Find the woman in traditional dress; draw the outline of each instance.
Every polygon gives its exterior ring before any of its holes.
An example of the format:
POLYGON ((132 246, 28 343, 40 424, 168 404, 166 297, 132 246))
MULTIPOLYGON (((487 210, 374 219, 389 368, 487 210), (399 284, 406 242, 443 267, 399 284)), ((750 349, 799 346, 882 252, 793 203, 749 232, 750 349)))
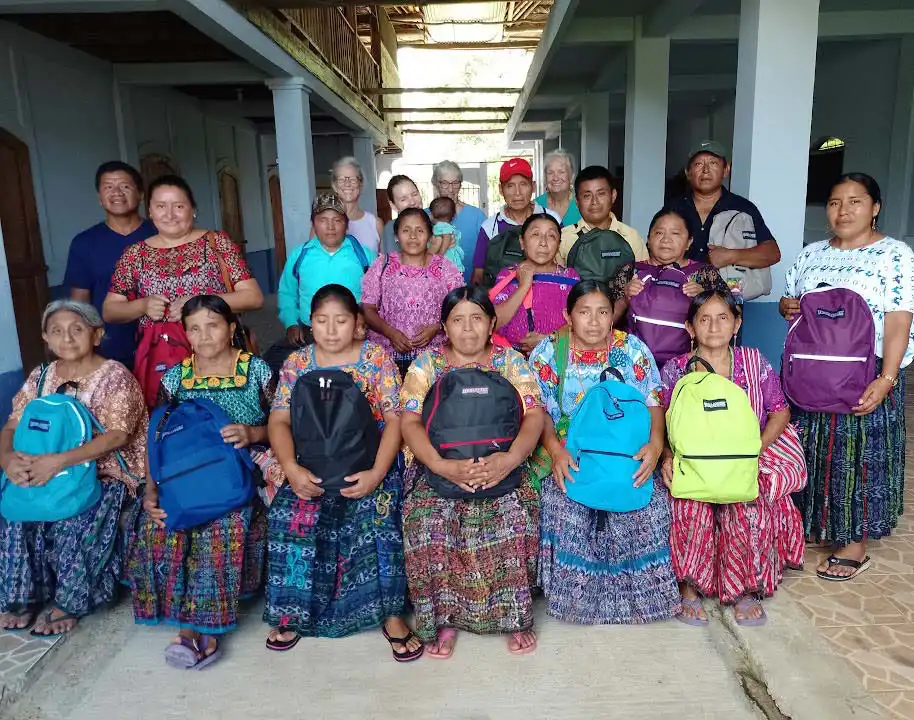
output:
POLYGON ((559 222, 548 213, 529 216, 522 226, 521 243, 525 258, 521 263, 507 267, 498 274, 492 292, 498 320, 496 326, 500 335, 523 353, 528 354, 547 336, 567 323, 564 313, 565 302, 572 288, 581 279, 577 272, 556 262, 561 233, 559 222))
POLYGON ((406 588, 400 518, 402 479, 398 457, 401 444, 399 402, 400 378, 392 360, 377 343, 356 338, 359 307, 351 290, 333 283, 318 290, 311 301, 313 344, 291 355, 283 366, 269 423, 271 444, 288 480, 271 503, 268 521, 269 568, 264 619, 272 628, 265 643, 271 651, 290 651, 302 637, 341 637, 379 626, 398 663, 419 659, 423 646, 404 621, 406 588), (308 373, 330 368, 348 373, 367 400, 382 435, 373 467, 345 478, 352 485, 341 490, 339 495, 324 494, 319 477, 297 462, 291 427, 291 396, 297 380, 308 373))
POLYGON ((399 250, 379 256, 362 279, 362 305, 367 323, 370 328, 369 338, 383 347, 389 356, 393 358, 402 376, 416 356, 430 346, 440 346, 445 338, 440 325, 439 309, 444 298, 452 289, 463 285, 462 273, 448 260, 441 256, 430 252, 427 247, 432 231, 431 221, 423 209, 407 208, 400 213, 394 222, 399 250))
MULTIPOLYGON (((165 526, 155 477, 148 477, 143 505, 130 557, 129 570, 136 623, 154 625, 163 622, 180 628, 178 634, 165 652, 166 663, 180 669, 201 669, 219 658, 221 636, 236 628, 239 599, 254 594, 261 586, 264 562, 265 511, 259 498, 206 524, 184 530, 168 530, 165 526)), ((194 354, 165 372, 161 381, 160 404, 206 398, 219 406, 234 422, 221 430, 223 440, 239 449, 267 443, 267 421, 275 384, 267 363, 238 347, 238 322, 227 302, 214 294, 190 298, 182 307, 182 321, 194 354)))
POLYGON ((851 415, 794 410, 803 441, 810 479, 807 490, 798 497, 808 538, 834 546, 832 554, 816 569, 820 579, 845 582, 870 567, 865 542, 890 535, 903 509, 906 431, 905 426, 905 371, 914 357, 912 318, 914 311, 914 251, 904 242, 888 237, 877 229, 882 197, 878 183, 867 174, 853 173, 841 177, 831 190, 826 212, 834 237, 805 247, 787 273, 785 297, 780 300, 781 314, 790 322, 799 311, 799 297, 823 284, 853 290, 865 299, 872 313, 875 327, 876 373, 851 415))
POLYGON ((0 516, 0 629, 25 630, 37 620, 31 634, 41 637, 68 633, 81 618, 114 599, 124 559, 118 523, 124 502, 134 496, 144 472, 148 415, 139 386, 126 366, 97 354, 105 326, 93 305, 69 300, 57 300, 48 305, 42 317, 43 338, 57 359, 49 365, 33 370, 13 400, 13 409, 0 435, 0 465, 13 485, 39 487, 68 467, 96 460, 97 476, 101 483, 101 498, 93 507, 72 517, 54 522, 10 522, 0 516), (94 415, 103 429, 89 442, 69 452, 36 455, 14 451, 13 435, 29 401, 58 392, 72 394, 94 415))
POLYGON ((475 286, 453 289, 444 300, 440 318, 449 341, 443 346, 423 352, 408 370, 401 393, 404 440, 416 458, 407 471, 403 531, 410 596, 416 613, 416 632, 427 645, 428 656, 447 659, 453 652, 457 631, 506 635, 508 650, 516 655, 532 652, 536 646, 531 588, 534 583, 539 535, 539 501, 525 465, 543 427, 543 410, 538 386, 523 357, 514 349, 494 346, 490 343, 496 320, 495 310, 484 289, 475 286), (421 418, 425 397, 436 381, 451 370, 466 367, 487 369, 498 373, 511 382, 521 398, 524 414, 519 434, 507 451, 495 453, 475 463, 441 458, 432 444, 421 418), (524 475, 519 487, 496 498, 463 500, 441 497, 426 479, 430 470, 465 490, 494 487, 518 467, 524 475))
POLYGON ((639 339, 612 328, 613 311, 609 288, 600 281, 581 281, 570 291, 565 311, 570 333, 569 342, 560 346, 569 354, 563 364, 558 357, 560 344, 556 335, 542 341, 531 354, 530 366, 538 381, 549 417, 541 440, 552 461, 553 475, 543 480, 539 578, 546 597, 548 613, 560 619, 581 624, 644 623, 671 618, 679 612, 679 595, 671 565, 668 540, 670 523, 669 502, 664 485, 656 481, 650 502, 644 509, 627 512, 602 512, 568 499, 565 482, 574 482, 574 462, 564 443, 571 417, 576 412, 587 390, 599 383, 601 374, 607 366, 618 370, 626 383, 642 393, 651 415, 651 438, 636 457, 641 463, 632 485, 641 486, 651 478, 664 447, 664 414, 660 402, 660 379, 651 354, 639 339), (564 381, 557 373, 564 364, 564 381))
MULTIPOLYGON (((690 625, 707 625, 708 620, 700 602, 702 597, 718 598, 722 604, 732 605, 736 623, 753 627, 767 622, 762 600, 773 595, 783 578, 785 568, 802 568, 804 547, 801 518, 789 495, 805 487, 806 471, 798 435, 790 425, 790 412, 777 374, 757 348, 731 347, 741 324, 740 307, 730 292, 705 291, 693 298, 685 325, 694 342, 694 352, 672 358, 661 372, 663 405, 669 409, 676 384, 688 371, 689 360, 696 356, 745 391, 759 422, 762 448, 759 460, 759 496, 754 502, 719 504, 673 498, 670 540, 674 570, 681 589, 683 609, 679 619, 690 625)), ((670 487, 673 476, 673 457, 667 448, 662 464, 663 481, 670 487)))

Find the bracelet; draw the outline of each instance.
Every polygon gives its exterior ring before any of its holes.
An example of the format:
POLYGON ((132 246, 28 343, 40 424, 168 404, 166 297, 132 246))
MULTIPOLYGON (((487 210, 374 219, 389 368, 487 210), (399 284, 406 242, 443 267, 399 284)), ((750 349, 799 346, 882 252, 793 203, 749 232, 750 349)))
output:
POLYGON ((891 376, 885 373, 880 373, 877 377, 877 379, 882 378, 880 379, 888 380, 893 388, 897 386, 898 382, 897 376, 891 376))

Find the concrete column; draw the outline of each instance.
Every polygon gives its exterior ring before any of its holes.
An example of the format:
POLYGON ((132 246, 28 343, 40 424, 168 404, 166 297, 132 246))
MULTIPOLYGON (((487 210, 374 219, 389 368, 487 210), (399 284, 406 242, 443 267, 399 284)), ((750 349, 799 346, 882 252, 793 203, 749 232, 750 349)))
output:
POLYGON ((744 324, 744 343, 759 347, 772 362, 778 363, 787 326, 777 313, 777 302, 783 291, 786 272, 803 246, 806 209, 806 196, 818 29, 819 0, 742 0, 740 23, 731 189, 753 201, 758 207, 780 247, 783 260, 772 269, 773 289, 771 294, 747 305, 744 324))
POLYGON ((559 141, 559 147, 571 154, 574 158, 576 167, 581 167, 581 159, 582 137, 580 122, 573 120, 566 120, 561 122, 561 128, 559 141))
POLYGON ((642 235, 646 235, 651 218, 662 207, 664 199, 668 113, 670 38, 642 38, 639 18, 636 22, 636 34, 629 51, 627 73, 623 215, 624 222, 636 228, 642 235))
POLYGON ((595 93, 584 96, 581 103, 582 116, 581 131, 581 167, 596 165, 608 167, 609 159, 609 127, 610 101, 608 93, 595 93))
POLYGON ((376 197, 377 183, 377 170, 373 138, 368 135, 353 135, 353 155, 361 165, 364 177, 363 187, 360 202, 362 208, 373 214, 377 214, 377 201, 376 197))
POLYGON ((9 272, 3 241, 2 227, 0 227, 0 331, 4 339, 3 350, 0 354, 0 421, 5 422, 10 411, 12 398, 19 389, 23 379, 23 371, 15 313, 12 299, 9 272))
POLYGON ((278 167, 280 178, 285 236, 288 251, 309 239, 311 226, 310 213, 315 194, 314 163, 310 107, 310 91, 302 78, 286 78, 266 81, 273 94, 276 135, 278 167))
POLYGON ((912 223, 912 208, 914 204, 914 35, 902 37, 899 58, 895 106, 892 129, 889 173, 883 193, 884 207, 880 224, 882 230, 900 240, 914 234, 912 223))

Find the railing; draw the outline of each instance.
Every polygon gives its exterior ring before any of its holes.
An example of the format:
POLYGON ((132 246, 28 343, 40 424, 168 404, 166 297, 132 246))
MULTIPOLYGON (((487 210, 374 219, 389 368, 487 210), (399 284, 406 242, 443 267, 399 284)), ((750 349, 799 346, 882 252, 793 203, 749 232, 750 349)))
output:
POLYGON ((303 8, 271 9, 271 11, 317 54, 348 85, 359 94, 363 101, 376 111, 380 110, 377 96, 370 96, 363 93, 362 88, 381 87, 381 68, 360 40, 355 29, 338 7, 307 7, 303 8))

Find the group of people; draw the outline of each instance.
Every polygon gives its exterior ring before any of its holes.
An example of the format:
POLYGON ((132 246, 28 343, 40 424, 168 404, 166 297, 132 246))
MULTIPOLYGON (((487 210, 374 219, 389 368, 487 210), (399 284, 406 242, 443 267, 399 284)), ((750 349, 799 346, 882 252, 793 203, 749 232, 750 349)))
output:
MULTIPOLYGON (((312 237, 291 251, 279 282, 278 307, 287 336, 261 358, 240 314, 261 307, 263 296, 240 251, 225 234, 197 228, 193 191, 180 177, 164 176, 145 189, 136 170, 117 162, 101 165, 95 182, 107 219, 74 239, 67 271, 70 298, 50 303, 41 324, 53 362, 29 373, 0 436, 0 465, 9 484, 38 490, 69 467, 96 461, 100 499, 75 516, 48 522, 8 521, 0 504, 0 627, 46 636, 67 632, 84 616, 116 598, 118 583, 130 584, 136 621, 179 628, 164 657, 171 667, 202 669, 219 658, 223 636, 236 628, 240 601, 263 591, 268 650, 289 651, 304 637, 339 637, 379 626, 396 661, 451 657, 459 632, 505 635, 508 652, 525 655, 537 648, 533 600, 542 591, 549 614, 567 622, 633 624, 676 618, 692 626, 709 623, 701 600, 715 598, 743 625, 764 625, 763 600, 774 593, 787 569, 802 567, 805 542, 828 543, 834 551, 817 570, 822 580, 847 581, 870 566, 864 543, 890 534, 902 510, 904 459, 904 369, 914 357, 914 251, 878 231, 881 192, 872 177, 850 173, 835 182, 826 209, 834 237, 806 247, 789 270, 779 310, 792 323, 802 312, 801 297, 823 286, 849 288, 864 298, 874 322, 875 372, 849 413, 815 412, 792 406, 769 359, 739 341, 747 272, 778 263, 779 247, 754 204, 723 187, 730 168, 724 147, 709 141, 696 147, 685 167, 691 191, 658 211, 643 237, 616 217, 617 182, 605 167, 575 169, 571 156, 559 150, 545 158, 546 192, 537 199, 530 163, 515 157, 500 168, 501 209, 489 216, 459 199, 463 173, 449 160, 434 167, 435 199, 426 210, 416 184, 404 175, 393 176, 386 191, 397 218, 386 225, 358 205, 364 175, 354 158, 343 158, 332 168, 333 193, 318 196, 312 208, 312 237), (171 528, 149 457, 161 434, 149 425, 149 410, 203 399, 216 403, 231 421, 221 429, 222 442, 249 456, 263 481, 251 500, 208 522, 184 529, 171 528), (677 454, 666 424, 681 383, 698 364, 740 388, 758 424, 758 497, 738 503, 676 497, 677 454), (611 480, 645 497, 637 509, 611 512, 571 499, 582 459, 567 446, 576 414, 610 371, 645 405, 649 427, 632 461, 633 476, 611 480), (331 381, 361 397, 375 441, 372 460, 334 479, 319 454, 306 464, 300 438, 305 378, 320 374, 320 399, 329 397, 331 381), (91 440, 61 453, 32 454, 15 445, 30 403, 53 393, 76 397, 99 422, 91 440), (437 428, 467 400, 497 393, 509 386, 516 420, 507 437, 471 434, 443 443, 437 428), (157 343, 179 339, 177 361, 153 374, 131 375, 158 327, 157 343), (674 318, 658 321, 646 303, 657 284, 675 288, 674 318), (611 276, 593 276, 600 258, 618 260, 611 276), (587 258, 582 247, 596 237, 611 243, 587 258), (744 246, 724 241, 734 221, 744 246), (466 445, 487 447, 470 458, 456 452, 466 445), (150 219, 138 214, 145 196, 150 219)), ((326 458, 345 463, 345 438, 325 437, 326 458)))

